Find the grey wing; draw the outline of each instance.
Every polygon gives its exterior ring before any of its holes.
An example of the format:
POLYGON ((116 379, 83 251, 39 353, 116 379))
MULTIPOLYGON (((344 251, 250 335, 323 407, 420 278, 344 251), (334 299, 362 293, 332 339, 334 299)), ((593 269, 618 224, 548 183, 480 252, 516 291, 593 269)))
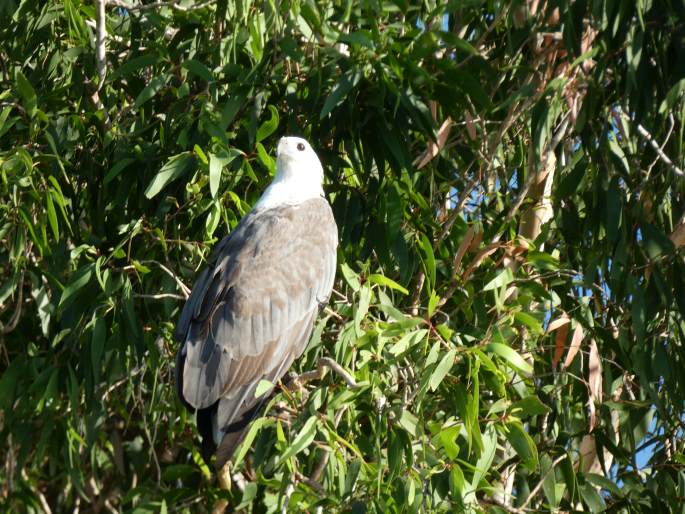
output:
POLYGON ((321 198, 296 207, 286 207, 250 214, 225 243, 214 264, 200 276, 182 313, 177 334, 184 340, 185 359, 178 382, 182 399, 195 409, 206 408, 218 401, 218 426, 223 427, 231 423, 237 415, 256 403, 254 395, 257 384, 265 378, 275 383, 305 349, 320 303, 327 301, 332 288, 336 261, 337 230, 329 205, 321 198))

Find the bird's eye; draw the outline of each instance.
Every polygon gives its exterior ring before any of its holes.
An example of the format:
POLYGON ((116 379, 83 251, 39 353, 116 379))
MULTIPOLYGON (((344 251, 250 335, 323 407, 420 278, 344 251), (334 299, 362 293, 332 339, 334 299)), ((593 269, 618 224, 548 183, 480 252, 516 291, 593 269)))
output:
POLYGON ((305 149, 305 145, 302 143, 298 143, 297 145, 297 149, 300 151, 304 151, 305 149))

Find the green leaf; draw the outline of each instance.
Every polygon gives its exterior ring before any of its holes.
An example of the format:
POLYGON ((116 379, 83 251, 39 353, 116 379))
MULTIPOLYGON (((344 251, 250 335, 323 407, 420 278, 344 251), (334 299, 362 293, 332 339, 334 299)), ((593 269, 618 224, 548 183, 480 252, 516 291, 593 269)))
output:
POLYGON ((14 403, 16 387, 21 378, 25 373, 24 369, 25 363, 24 358, 16 358, 15 360, 10 362, 8 366, 0 376, 0 408, 4 411, 6 411, 8 407, 14 403))
POLYGON ((17 69, 15 77, 15 81, 17 89, 22 98, 24 108, 30 117, 34 117, 37 110, 37 97, 34 88, 22 72, 17 69))
POLYGON ((211 71, 207 67, 206 65, 199 61, 194 59, 189 59, 183 63, 182 67, 188 70, 191 74, 196 76, 208 82, 213 82, 214 78, 211 71))
POLYGON ((537 448, 534 441, 524 429, 520 421, 513 421, 506 425, 507 429, 506 434, 507 439, 520 457, 525 467, 532 472, 538 467, 538 455, 537 448))
POLYGON ((165 86, 168 79, 169 78, 167 74, 162 74, 151 79, 149 83, 139 94, 136 99, 134 103, 134 108, 139 108, 145 103, 155 96, 159 90, 160 90, 165 86))
MULTIPOLYGON (((440 301, 440 297, 436 294, 434 290, 433 290, 429 299, 428 310, 428 318, 432 318, 435 311, 440 301)), ((442 324, 437 327, 439 331, 443 327, 449 330, 449 328, 442 324)), ((450 336, 446 336, 442 334, 444 338, 448 340, 451 339, 451 334, 450 336)))
POLYGON ((264 47, 264 27, 262 21, 263 17, 256 13, 254 15, 249 17, 249 21, 247 25, 250 35, 250 48, 256 62, 260 62, 262 60, 264 47))
POLYGON ((532 113, 533 135, 533 143, 535 151, 536 160, 539 161, 542 157, 554 129, 554 125, 561 111, 561 104, 558 93, 552 99, 544 98, 538 102, 532 113))
POLYGON ((360 80, 361 76, 358 70, 352 69, 341 76, 324 103, 319 116, 320 120, 324 119, 332 110, 344 102, 350 92, 357 84, 360 80))
POLYGON ((219 189, 221 178, 223 168, 222 163, 215 154, 209 153, 209 178, 210 190, 212 198, 216 198, 219 189))
POLYGON ((46 202, 46 209, 48 217, 49 224, 53 234, 55 240, 60 240, 59 227, 57 217, 50 190, 48 189, 45 194, 46 202))
POLYGON ((429 385, 431 391, 436 391, 440 384, 451 369, 454 363, 456 355, 456 349, 450 349, 443 357, 430 376, 429 385))
POLYGON ((390 442, 388 450, 388 468, 389 476, 394 477, 398 474, 401 466, 404 453, 403 442, 402 438, 397 435, 394 430, 390 435, 390 442))
POLYGON ((351 288, 354 292, 358 292, 361 286, 358 276, 347 264, 343 262, 340 266, 340 269, 346 281, 351 288))
POLYGON ((170 157, 162 168, 148 185, 144 193, 147 198, 150 199, 157 195, 166 185, 180 177, 187 171, 194 162, 194 158, 190 152, 183 152, 183 153, 170 157))
POLYGON ((261 142, 275 132, 278 127, 279 121, 279 117, 277 109, 273 106, 269 104, 268 108, 271 114, 270 118, 266 121, 258 128, 256 136, 256 142, 261 142))
POLYGON ((59 301, 58 308, 63 308, 73 301, 76 294, 89 283, 93 273, 94 267, 94 263, 90 263, 76 271, 68 285, 63 290, 59 301))
POLYGON ((666 95, 664 99, 661 103, 659 107, 659 114, 663 116, 670 112, 677 104, 677 103, 682 97, 685 92, 685 78, 681 79, 674 84, 666 95))
POLYGON ((442 427, 438 434, 439 438, 448 457, 453 460, 457 458, 459 454, 459 447, 455 441, 462 429, 462 425, 461 424, 448 427, 442 427))
POLYGON ((410 434, 414 437, 416 437, 418 433, 418 428, 419 422, 418 418, 407 409, 403 409, 400 417, 399 424, 410 434))
POLYGON ((162 480, 165 482, 176 482, 177 480, 189 477, 197 473, 197 468, 188 464, 174 464, 165 467, 162 472, 162 480))
POLYGON ((660 230, 652 224, 646 223, 642 223, 641 228, 644 248, 648 256, 652 259, 656 259, 665 254, 673 252, 674 248, 673 242, 660 230))
POLYGON ((482 435, 483 448, 476 464, 471 483, 464 489, 464 500, 466 501, 470 493, 480 489, 480 483, 490 469, 497 450, 497 436, 493 425, 488 425, 482 435))
POLYGON ((112 82, 119 78, 126 77, 143 68, 151 66, 157 63, 160 59, 159 55, 155 54, 147 54, 128 60, 110 74, 108 75, 107 80, 108 82, 112 82))
POLYGON ((8 106, 1 111, 0 116, 0 138, 13 127, 17 120, 17 118, 11 118, 7 121, 10 113, 14 107, 8 106))
POLYGON ((280 456, 279 462, 283 462, 288 459, 296 455, 309 446, 314 439, 317 431, 318 421, 317 416, 313 415, 306 422, 288 448, 280 456))
POLYGON ((222 130, 226 130, 233 121, 243 103, 245 99, 243 96, 231 96, 225 103, 222 109, 221 114, 221 120, 219 125, 222 130))
POLYGON ((615 136, 611 135, 608 139, 608 147, 612 156, 616 159, 623 169, 624 172, 628 174, 630 173, 630 165, 625 154, 623 150, 616 140, 615 136))
POLYGON ((512 404, 510 408, 510 412, 518 417, 525 416, 543 415, 551 411, 551 408, 541 402, 541 401, 537 396, 531 395, 512 404))
POLYGON ((257 156, 259 161, 268 171, 271 176, 274 176, 276 169, 276 162, 267 152, 262 144, 258 142, 256 144, 257 156))
POLYGON ((275 422, 271 419, 263 417, 252 422, 248 431, 243 441, 239 447, 239 449, 233 460, 233 469, 238 469, 238 467, 243 460, 250 449, 255 438, 261 429, 267 426, 272 426, 275 422))
POLYGON ((372 50, 376 48, 370 32, 368 31, 356 31, 348 34, 342 33, 338 35, 338 41, 355 47, 364 47, 372 50))
POLYGON ((431 243, 427 236, 422 233, 420 236, 419 245, 422 252, 422 260, 424 264, 425 273, 430 285, 431 290, 435 288, 436 280, 436 262, 431 243))
POLYGON ((105 186, 106 185, 119 175, 129 164, 135 162, 135 158, 124 158, 114 164, 110 169, 106 175, 103 182, 105 186))
POLYGON ((463 500, 463 492, 465 488, 466 481, 462 470, 460 466, 454 463, 453 462, 450 472, 450 486, 452 495, 461 503, 463 500))
POLYGON ((543 491, 548 502, 555 508, 559 503, 560 498, 557 494, 557 489, 555 472, 552 466, 552 460, 550 456, 546 454, 542 454, 540 457, 540 472, 543 477, 543 491))
POLYGON ((259 398, 274 389, 274 384, 268 380, 261 379, 258 383, 254 393, 255 398, 259 398))
POLYGON ((207 239, 211 239, 219 224, 221 220, 221 206, 219 201, 215 200, 211 205, 211 207, 205 221, 205 233, 207 239))
POLYGON ((631 306, 631 316, 632 324, 635 335, 636 341, 641 344, 644 340, 645 335, 646 317, 646 309, 644 293, 642 288, 636 280, 633 280, 631 290, 632 297, 631 306))
POLYGON ((371 298, 371 290, 369 286, 365 284, 361 288, 359 292, 359 300, 356 305, 354 317, 355 325, 358 334, 361 335, 361 323, 363 319, 367 314, 371 298))
POLYGON ((420 330, 413 331, 403 335, 398 342, 397 342, 390 348, 389 352, 393 355, 398 355, 406 351, 414 346, 419 342, 425 338, 428 333, 428 329, 418 329, 420 330))
POLYGON ((371 274, 367 276, 367 280, 370 282, 385 286, 398 291, 406 295, 408 294, 408 290, 397 283, 391 279, 383 275, 379 274, 371 274))
POLYGON ((530 314, 523 312, 516 312, 513 317, 519 322, 527 327, 535 334, 540 334, 545 333, 539 320, 530 314))
POLYGON ((513 281, 514 277, 511 268, 506 267, 491 280, 482 288, 482 291, 488 291, 505 287, 513 281))
POLYGON ((590 510, 590 512, 597 513, 605 511, 606 507, 606 504, 597 491, 591 484, 586 482, 580 485, 578 489, 584 502, 590 510))
POLYGON ((532 374, 533 370, 532 366, 527 362, 512 348, 502 343, 489 343, 484 348, 484 350, 494 353, 508 362, 514 368, 528 375, 532 374))
POLYGON ((101 317, 97 317, 94 321, 91 340, 91 362, 95 383, 98 383, 100 379, 100 372, 102 364, 102 357, 104 353, 107 327, 106 322, 101 317))
POLYGON ((596 486, 605 490, 610 493, 616 497, 620 497, 622 495, 621 490, 617 485, 617 484, 605 477, 594 473, 586 473, 584 476, 586 480, 587 480, 596 486))

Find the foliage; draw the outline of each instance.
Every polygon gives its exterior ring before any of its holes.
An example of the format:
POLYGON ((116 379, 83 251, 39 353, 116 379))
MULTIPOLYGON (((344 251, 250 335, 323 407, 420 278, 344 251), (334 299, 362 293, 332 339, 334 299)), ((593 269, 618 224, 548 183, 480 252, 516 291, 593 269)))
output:
POLYGON ((681 512, 685 488, 683 433, 685 390, 684 166, 685 14, 682 1, 557 1, 383 2, 184 2, 126 9, 121 1, 107 4, 105 61, 97 62, 97 2, 12 0, 0 4, 0 436, 3 441, 2 510, 161 512, 210 510, 220 498, 247 512, 351 512, 544 511, 681 512), (277 395, 235 463, 247 483, 221 491, 199 455, 193 417, 177 401, 172 381, 176 343, 171 335, 188 285, 213 247, 254 203, 274 172, 274 144, 284 134, 302 134, 313 143, 326 167, 328 193, 340 228, 340 270, 331 302, 296 369, 312 370, 321 356, 330 356, 353 374, 360 387, 350 389, 335 373, 297 393, 277 395))

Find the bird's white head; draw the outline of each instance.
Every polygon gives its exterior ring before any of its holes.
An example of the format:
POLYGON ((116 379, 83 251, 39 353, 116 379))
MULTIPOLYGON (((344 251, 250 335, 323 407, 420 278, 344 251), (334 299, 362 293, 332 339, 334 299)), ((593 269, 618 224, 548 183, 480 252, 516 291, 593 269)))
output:
POLYGON ((309 199, 323 196, 323 168, 319 159, 309 143, 305 139, 297 137, 282 137, 278 143, 277 154, 276 174, 272 182, 262 196, 254 208, 269 208, 286 204, 293 205, 301 203, 309 199))

